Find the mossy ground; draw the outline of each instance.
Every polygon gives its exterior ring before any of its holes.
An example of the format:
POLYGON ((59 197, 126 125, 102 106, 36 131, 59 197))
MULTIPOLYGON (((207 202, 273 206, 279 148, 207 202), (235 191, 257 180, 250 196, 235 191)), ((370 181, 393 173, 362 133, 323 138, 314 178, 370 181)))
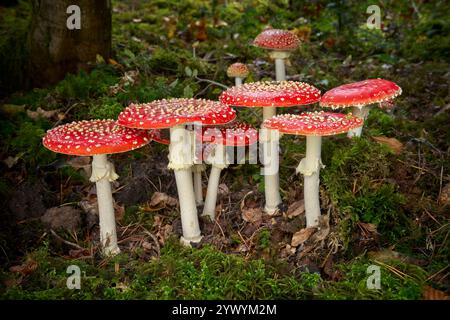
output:
MULTIPOLYGON (((416 9, 406 2, 388 1, 381 6, 384 31, 365 29, 366 9, 373 2, 355 1, 330 3, 323 1, 294 3, 289 7, 286 1, 243 1, 187 1, 154 1, 142 4, 135 1, 113 1, 113 60, 98 59, 92 71, 69 75, 54 87, 17 91, 19 84, 26 85, 25 68, 26 55, 25 38, 30 5, 24 0, 17 7, 0 8, 0 55, 2 100, 0 126, 0 158, 14 163, 1 161, 0 192, 3 210, 0 240, 0 296, 5 299, 365 299, 420 299, 426 286, 449 292, 448 259, 450 255, 448 242, 449 204, 439 200, 444 187, 450 183, 448 86, 449 78, 449 11, 444 1, 418 2, 416 9), (17 197, 16 190, 25 184, 43 186, 45 208, 76 203, 89 196, 90 184, 83 172, 67 165, 67 158, 50 152, 41 146, 41 136, 57 122, 94 118, 113 118, 130 102, 172 97, 201 97, 215 99, 222 89, 202 79, 208 79, 231 86, 232 81, 226 78, 226 67, 237 60, 251 66, 249 81, 273 78, 273 67, 265 52, 247 44, 267 25, 294 30, 305 42, 290 60, 287 70, 292 79, 306 81, 325 91, 342 83, 380 76, 397 82, 404 90, 391 113, 374 107, 367 121, 362 138, 350 140, 343 136, 324 138, 321 194, 322 212, 329 218, 327 238, 307 244, 293 253, 286 249, 294 232, 304 227, 302 216, 291 219, 281 216, 249 224, 242 219, 240 206, 243 199, 254 206, 261 204, 263 184, 257 165, 237 165, 225 170, 222 179, 230 191, 219 200, 222 209, 217 224, 202 220, 205 239, 200 248, 186 249, 176 243, 181 230, 178 212, 172 207, 152 208, 147 203, 155 190, 176 196, 171 173, 165 169, 167 151, 165 146, 154 144, 132 153, 112 157, 121 175, 117 197, 133 183, 141 185, 132 178, 140 167, 148 169, 149 189, 144 190, 144 200, 126 205, 120 223, 125 234, 138 227, 158 236, 160 250, 144 232, 134 235, 139 238, 113 259, 101 259, 96 246, 97 230, 83 228, 74 234, 59 232, 61 237, 85 249, 81 250, 62 243, 33 218, 18 221, 10 203, 17 197), (67 266, 77 264, 83 272, 81 290, 67 290, 67 266), (371 264, 381 267, 381 290, 366 289, 367 269, 371 264), (379 136, 398 139, 402 146, 400 153, 374 140, 379 136), (26 112, 39 110, 57 110, 56 115, 36 118, 26 112), (11 266, 21 266, 20 271, 12 272, 11 266)), ((305 152, 304 137, 284 136, 281 145, 281 185, 283 200, 287 206, 302 198, 302 180, 293 172, 305 152)), ((238 110, 241 119, 259 125, 259 110, 238 110)))

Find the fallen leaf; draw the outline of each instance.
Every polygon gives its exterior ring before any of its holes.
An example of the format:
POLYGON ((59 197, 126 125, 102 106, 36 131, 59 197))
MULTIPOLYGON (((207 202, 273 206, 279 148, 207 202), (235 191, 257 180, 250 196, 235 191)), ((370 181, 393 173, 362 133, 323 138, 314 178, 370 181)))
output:
POLYGON ((280 257, 282 258, 286 258, 296 253, 297 248, 290 246, 292 245, 287 244, 281 251, 280 253, 280 257))
POLYGON ((12 168, 18 161, 21 158, 17 156, 15 157, 8 156, 7 158, 2 161, 7 165, 8 168, 12 168))
POLYGON ((219 183, 218 190, 218 195, 222 197, 227 196, 229 193, 229 189, 226 184, 222 183, 220 185, 219 183))
POLYGON ((114 203, 114 205, 115 217, 116 221, 121 221, 123 219, 125 212, 125 207, 117 204, 118 203, 114 203))
POLYGON ((58 112, 59 114, 60 109, 51 110, 47 111, 39 107, 38 107, 36 111, 27 110, 27 116, 32 119, 35 120, 42 118, 50 119, 56 117, 58 117, 58 112))
POLYGON ((330 232, 329 220, 329 216, 324 215, 319 217, 319 226, 318 230, 313 236, 311 240, 316 243, 322 241, 327 237, 330 232))
POLYGON ((38 263, 35 260, 31 259, 27 259, 27 261, 23 264, 10 267, 10 271, 15 273, 19 273, 25 276, 30 274, 34 272, 37 268, 38 267, 38 263))
POLYGON ((424 300, 450 300, 450 296, 448 295, 444 292, 440 290, 435 289, 430 286, 425 286, 422 293, 422 296, 424 300))
POLYGON ((177 199, 171 197, 164 193, 159 192, 155 192, 152 197, 150 201, 149 206, 153 208, 159 208, 169 206, 176 206, 178 203, 177 199))
POLYGON ((80 249, 70 249, 69 251, 69 255, 71 258, 75 258, 86 257, 91 255, 89 251, 90 250, 80 249))
POLYGON ((142 246, 144 249, 149 251, 153 249, 153 245, 149 242, 147 241, 143 241, 142 246))
POLYGON ((358 222, 357 224, 361 230, 363 236, 367 238, 372 238, 378 234, 377 227, 375 224, 370 223, 358 222))
POLYGON ((314 227, 310 227, 302 229, 294 234, 291 241, 291 245, 292 247, 296 247, 302 244, 310 238, 312 234, 316 231, 316 228, 314 227))
POLYGON ((261 220, 263 215, 263 213, 262 209, 258 207, 259 208, 246 208, 242 209, 242 216, 243 220, 250 223, 254 223, 261 220))
POLYGON ((390 261, 395 260, 412 264, 418 265, 422 265, 426 262, 424 260, 413 258, 401 253, 394 251, 390 249, 383 249, 379 251, 372 251, 368 252, 368 257, 373 260, 381 261, 382 262, 387 263, 390 261))
POLYGON ((450 204, 450 183, 447 183, 442 189, 439 198, 439 203, 442 205, 446 205, 450 204))
POLYGON ((297 216, 305 212, 305 207, 304 200, 302 199, 291 204, 288 208, 286 215, 288 218, 292 218, 297 216))
POLYGON ((92 170, 90 157, 81 157, 83 156, 79 157, 70 158, 67 162, 68 165, 77 170, 79 169, 83 169, 83 170, 86 174, 86 176, 90 177, 92 170))
POLYGON ((382 136, 376 136, 378 137, 373 137, 374 140, 389 147, 395 154, 400 154, 403 148, 403 144, 398 140, 395 138, 390 138, 382 136))

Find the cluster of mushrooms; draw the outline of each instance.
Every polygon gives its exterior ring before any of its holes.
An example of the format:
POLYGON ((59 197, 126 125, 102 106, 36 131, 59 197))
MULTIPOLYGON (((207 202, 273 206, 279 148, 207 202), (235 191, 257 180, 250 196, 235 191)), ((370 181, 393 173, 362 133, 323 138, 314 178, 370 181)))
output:
POLYGON ((306 157, 298 164, 297 172, 304 176, 304 197, 307 228, 318 226, 320 214, 319 187, 319 172, 323 166, 321 160, 321 137, 348 132, 349 137, 360 136, 364 120, 368 113, 367 106, 378 103, 382 106, 391 106, 390 101, 401 93, 401 88, 394 83, 383 79, 371 79, 339 86, 322 95, 318 89, 304 82, 286 81, 285 61, 301 43, 296 35, 286 30, 266 29, 255 38, 253 45, 270 51, 270 57, 275 61, 276 81, 253 82, 243 84, 243 79, 250 73, 243 63, 235 63, 227 69, 228 76, 235 78, 235 85, 222 92, 218 101, 199 99, 177 98, 158 100, 140 104, 131 104, 122 111, 117 120, 92 120, 68 123, 49 130, 43 140, 43 145, 52 151, 64 154, 93 157, 91 181, 96 183, 99 214, 100 240, 104 255, 113 255, 119 253, 113 203, 110 182, 118 178, 112 163, 107 160, 107 155, 133 150, 147 144, 152 140, 169 145, 169 168, 174 170, 179 200, 182 228, 181 242, 187 245, 200 242, 202 238, 196 206, 203 205, 203 215, 215 219, 216 202, 221 171, 230 164, 229 154, 235 147, 258 146, 265 189, 265 212, 270 215, 277 213, 281 200, 279 189, 279 141, 281 134, 306 135, 306 157), (236 112, 232 107, 262 108, 263 117, 260 131, 243 122, 235 121, 236 112), (353 113, 346 114, 321 111, 276 115, 276 108, 308 105, 318 103, 321 107, 334 109, 339 108, 353 107, 353 113), (205 169, 204 162, 211 165, 205 201, 203 200, 201 171, 205 169), (170 140, 161 138, 161 129, 170 129, 170 140))

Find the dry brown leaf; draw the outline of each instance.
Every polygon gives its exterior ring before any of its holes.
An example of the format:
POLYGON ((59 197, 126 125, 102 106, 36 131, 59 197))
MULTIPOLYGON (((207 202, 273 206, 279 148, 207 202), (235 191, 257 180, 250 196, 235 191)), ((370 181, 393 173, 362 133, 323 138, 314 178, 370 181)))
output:
POLYGON ((34 120, 36 120, 41 117, 43 118, 50 119, 54 117, 57 117, 60 110, 59 109, 46 111, 40 107, 38 107, 36 111, 27 110, 27 113, 28 117, 34 120))
POLYGON ((83 169, 83 170, 89 178, 90 174, 91 176, 92 169, 91 165, 91 161, 90 157, 73 157, 75 158, 70 158, 67 162, 68 165, 77 170, 79 169, 83 169))
POLYGON ((430 286, 425 286, 422 293, 422 296, 424 300, 450 300, 450 296, 448 295, 444 292, 440 290, 435 289, 430 286))
POLYGON ((327 237, 330 232, 329 220, 329 216, 325 215, 319 217, 319 226, 318 230, 313 236, 311 240, 315 242, 316 243, 322 241, 327 237))
POLYGON ((447 183, 442 189, 439 198, 439 203, 442 205, 446 205, 450 204, 450 183, 447 183))
POLYGON ((376 136, 378 137, 373 137, 374 140, 389 147, 395 154, 400 154, 403 148, 403 144, 398 140, 395 138, 390 138, 383 136, 376 136))
POLYGON ((121 221, 123 219, 125 212, 125 207, 117 204, 118 203, 114 203, 114 205, 115 217, 116 221, 121 221))
POLYGON ((314 227, 310 227, 302 229, 294 234, 291 241, 291 245, 292 247, 296 247, 302 244, 307 241, 316 230, 316 228, 314 227))
POLYGON ((70 249, 69 252, 69 256, 72 258, 78 258, 83 257, 90 256, 90 254, 89 250, 81 249, 70 249))
POLYGON ((18 161, 20 158, 19 156, 15 156, 15 157, 8 156, 7 158, 2 161, 7 165, 8 168, 12 168, 18 161))
POLYGON ((18 273, 22 274, 24 276, 28 275, 32 273, 37 269, 38 265, 38 264, 35 260, 31 259, 27 259, 27 260, 24 264, 20 265, 13 266, 9 269, 11 272, 18 273))
POLYGON ((262 219, 263 213, 262 209, 258 207, 259 208, 243 208, 242 211, 242 216, 243 220, 250 223, 254 223, 259 221, 262 219))
POLYGON ((302 199, 291 204, 288 209, 286 213, 286 215, 288 218, 292 218, 297 216, 305 212, 305 207, 304 200, 302 199))
POLYGON ((164 193, 159 192, 155 192, 152 197, 150 201, 149 206, 153 208, 160 208, 168 206, 176 206, 178 203, 177 199, 174 198, 164 193))
POLYGON ((169 236, 172 234, 173 230, 173 229, 172 225, 168 224, 158 229, 160 230, 156 233, 156 237, 157 237, 160 244, 163 245, 164 245, 169 236))
POLYGON ((81 200, 79 203, 80 208, 86 213, 94 215, 98 215, 98 209, 97 198, 95 197, 90 197, 86 200, 81 200))
POLYGON ((229 189, 226 184, 222 183, 218 185, 218 195, 222 197, 227 196, 229 193, 229 189))
POLYGON ((291 245, 288 244, 282 249, 280 254, 281 258, 286 258, 296 253, 296 248, 291 246, 291 245))
POLYGON ((378 234, 377 227, 375 224, 369 223, 359 222, 357 223, 362 232, 362 236, 363 235, 366 237, 372 237, 377 235, 378 234))

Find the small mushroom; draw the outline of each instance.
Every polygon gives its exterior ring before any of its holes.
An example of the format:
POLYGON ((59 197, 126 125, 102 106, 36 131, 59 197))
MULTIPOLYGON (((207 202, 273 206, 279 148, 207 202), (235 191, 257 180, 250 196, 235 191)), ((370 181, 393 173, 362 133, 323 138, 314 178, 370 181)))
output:
POLYGON ((307 227, 314 227, 318 226, 320 214, 319 187, 319 176, 320 170, 323 166, 321 160, 321 148, 322 136, 334 135, 346 132, 362 125, 363 120, 354 116, 336 113, 322 112, 305 112, 299 115, 286 114, 276 116, 264 122, 263 126, 270 129, 277 130, 281 133, 285 134, 306 135, 306 157, 302 159, 296 171, 302 173, 304 177, 304 196, 307 227))
POLYGON ((180 241, 186 245, 200 242, 202 237, 200 231, 192 177, 192 168, 194 155, 192 149, 193 131, 186 130, 186 125, 190 124, 211 125, 221 125, 232 121, 236 116, 235 110, 220 102, 202 99, 181 99, 164 99, 142 104, 132 104, 122 111, 118 119, 119 124, 127 127, 145 129, 155 129, 170 128, 169 163, 168 167, 174 170, 179 199, 183 234, 180 241))
POLYGON ((125 128, 120 126, 113 120, 92 120, 88 121, 73 122, 68 124, 62 125, 48 131, 43 140, 43 145, 50 150, 58 153, 81 156, 93 156, 91 181, 96 183, 96 188, 98 201, 100 232, 100 238, 104 254, 109 255, 114 255, 120 252, 117 242, 117 237, 114 210, 110 182, 115 180, 119 177, 115 172, 113 164, 107 160, 107 154, 120 153, 136 149, 145 145, 151 141, 151 134, 147 131, 125 128))
POLYGON ((300 39, 293 33, 287 30, 277 29, 266 29, 258 35, 253 41, 253 45, 260 48, 271 50, 270 57, 275 60, 276 81, 286 80, 285 67, 285 60, 289 57, 291 52, 299 47, 300 43, 300 39))
MULTIPOLYGON (((342 85, 327 91, 322 97, 320 103, 321 107, 342 108, 352 107, 352 114, 364 120, 365 120, 370 110, 367 106, 375 103, 379 103, 381 107, 388 107, 392 106, 389 102, 396 97, 401 94, 402 90, 398 85, 390 81, 382 79, 369 79, 363 81, 342 85)), ((360 137, 362 132, 362 126, 348 132, 348 137, 360 137)))
MULTIPOLYGON (((246 83, 238 87, 234 86, 224 91, 219 97, 220 101, 226 104, 239 107, 262 107, 263 111, 263 120, 269 119, 276 114, 275 107, 289 107, 317 103, 320 99, 320 91, 313 86, 303 82, 287 81, 269 82, 258 82, 246 83)), ((281 202, 281 198, 279 188, 278 137, 276 133, 263 128, 259 137, 264 153, 263 157, 265 186, 265 211, 269 214, 274 214, 281 202)))
POLYGON ((246 65, 242 63, 235 63, 231 65, 230 65, 227 70, 227 76, 231 78, 235 78, 235 86, 239 86, 242 85, 243 79, 247 77, 249 73, 249 71, 246 65))
POLYGON ((227 155, 227 148, 236 147, 244 147, 256 143, 258 140, 258 131, 250 125, 242 122, 234 122, 231 124, 219 127, 204 127, 201 132, 201 136, 199 140, 214 145, 213 149, 209 151, 206 162, 211 164, 211 170, 209 178, 207 191, 203 213, 204 216, 209 216, 213 221, 215 218, 215 212, 218 189, 221 171, 230 164, 230 160, 227 155))

